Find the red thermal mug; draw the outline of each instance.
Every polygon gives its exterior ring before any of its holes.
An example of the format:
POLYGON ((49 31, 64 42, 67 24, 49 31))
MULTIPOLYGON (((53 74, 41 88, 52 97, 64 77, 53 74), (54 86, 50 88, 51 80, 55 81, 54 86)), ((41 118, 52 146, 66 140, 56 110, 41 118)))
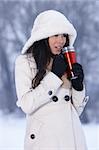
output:
POLYGON ((68 77, 73 76, 70 78, 75 78, 73 73, 72 70, 72 64, 75 63, 76 63, 76 53, 74 47, 64 47, 62 51, 62 52, 64 55, 68 63, 68 67, 69 66, 67 70, 67 73, 68 77))

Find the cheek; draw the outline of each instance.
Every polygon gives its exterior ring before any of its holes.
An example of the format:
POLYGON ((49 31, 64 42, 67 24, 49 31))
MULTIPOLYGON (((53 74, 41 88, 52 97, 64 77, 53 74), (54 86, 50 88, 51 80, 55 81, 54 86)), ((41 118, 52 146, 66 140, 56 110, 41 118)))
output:
POLYGON ((50 37, 48 41, 50 49, 51 49, 52 51, 53 47, 54 44, 52 39, 51 41, 50 37))
POLYGON ((53 46, 51 45, 50 47, 51 53, 55 54, 55 50, 53 46))
POLYGON ((50 43, 49 44, 50 50, 52 54, 56 54, 56 51, 54 47, 54 43, 52 42, 50 43))

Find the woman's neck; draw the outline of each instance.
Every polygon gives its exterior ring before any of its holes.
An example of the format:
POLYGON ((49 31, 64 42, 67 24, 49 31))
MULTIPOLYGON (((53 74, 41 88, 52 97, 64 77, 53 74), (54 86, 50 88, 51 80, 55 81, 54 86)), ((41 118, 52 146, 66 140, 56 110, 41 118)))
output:
POLYGON ((51 71, 53 62, 53 58, 51 57, 49 64, 47 66, 47 70, 51 71))

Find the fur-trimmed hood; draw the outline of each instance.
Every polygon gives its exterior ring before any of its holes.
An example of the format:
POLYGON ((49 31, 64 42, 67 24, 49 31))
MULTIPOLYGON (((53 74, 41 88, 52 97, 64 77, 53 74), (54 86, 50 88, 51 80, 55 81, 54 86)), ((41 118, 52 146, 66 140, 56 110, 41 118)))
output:
POLYGON ((33 43, 42 39, 44 39, 57 34, 68 34, 69 36, 70 47, 71 46, 73 46, 77 33, 74 27, 65 16, 61 13, 55 10, 47 10, 43 12, 38 15, 35 20, 33 26, 31 33, 31 36, 30 37, 25 44, 22 50, 22 54, 24 54, 33 43))

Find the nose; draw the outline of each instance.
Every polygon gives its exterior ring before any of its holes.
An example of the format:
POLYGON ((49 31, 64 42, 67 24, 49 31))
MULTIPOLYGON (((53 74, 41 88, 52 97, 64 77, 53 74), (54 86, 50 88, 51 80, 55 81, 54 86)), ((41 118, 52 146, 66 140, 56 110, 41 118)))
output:
POLYGON ((58 35, 57 39, 60 44, 63 44, 64 43, 64 39, 63 35, 58 35))

